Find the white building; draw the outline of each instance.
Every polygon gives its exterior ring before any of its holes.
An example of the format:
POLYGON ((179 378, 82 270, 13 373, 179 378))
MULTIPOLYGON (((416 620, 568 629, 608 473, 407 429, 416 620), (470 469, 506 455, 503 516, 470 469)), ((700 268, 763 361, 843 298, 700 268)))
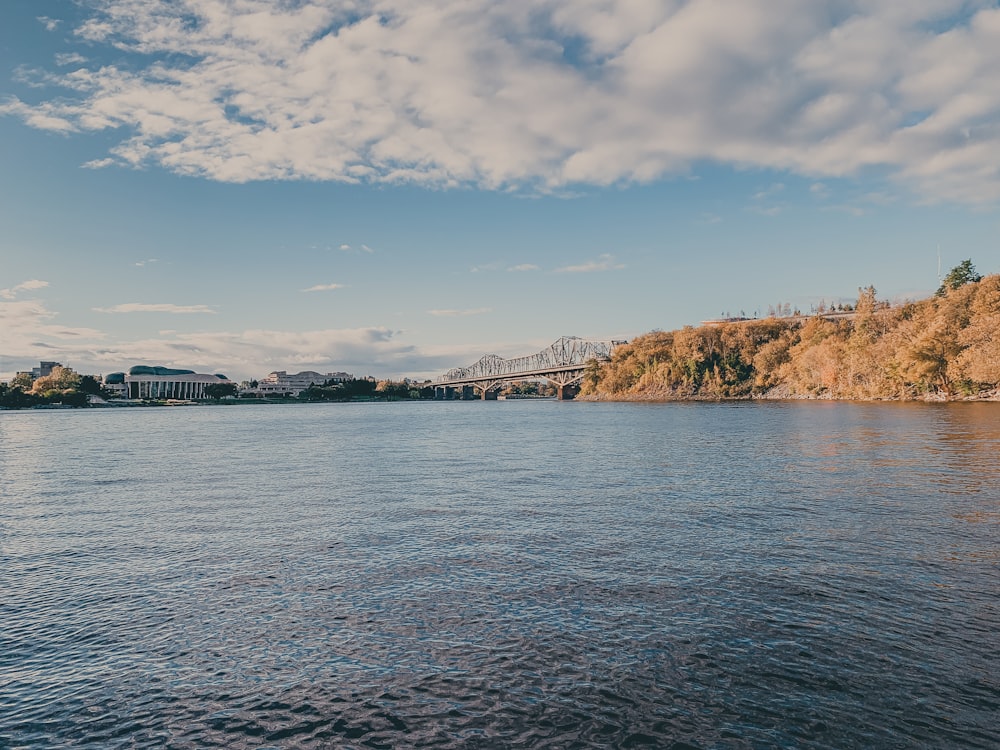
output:
POLYGON ((206 387, 210 385, 227 384, 231 382, 224 375, 200 374, 190 370, 179 370, 162 367, 134 366, 124 376, 125 396, 134 399, 200 399, 207 398, 206 387))
POLYGON ((102 386, 109 395, 109 397, 119 399, 126 398, 126 390, 123 384, 114 384, 107 386, 102 386))
POLYGON ((258 381, 258 387, 251 392, 263 397, 271 396, 282 397, 288 396, 295 397, 311 386, 321 386, 328 382, 339 383, 354 379, 351 374, 344 372, 322 374, 314 371, 305 371, 294 374, 290 374, 285 371, 275 371, 258 381))

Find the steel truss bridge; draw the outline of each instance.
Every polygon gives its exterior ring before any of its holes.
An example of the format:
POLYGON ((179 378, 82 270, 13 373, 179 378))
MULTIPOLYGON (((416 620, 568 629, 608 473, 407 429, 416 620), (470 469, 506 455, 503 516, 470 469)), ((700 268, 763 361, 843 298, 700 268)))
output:
POLYGON ((469 367, 452 369, 434 383, 440 397, 444 397, 447 389, 471 386, 480 392, 483 399, 495 399, 499 388, 505 382, 532 379, 546 379, 557 386, 559 398, 565 400, 574 396, 583 377, 587 363, 594 359, 600 362, 609 360, 616 345, 625 342, 613 341, 594 341, 573 337, 562 337, 548 347, 532 355, 507 360, 494 354, 486 355, 469 367))

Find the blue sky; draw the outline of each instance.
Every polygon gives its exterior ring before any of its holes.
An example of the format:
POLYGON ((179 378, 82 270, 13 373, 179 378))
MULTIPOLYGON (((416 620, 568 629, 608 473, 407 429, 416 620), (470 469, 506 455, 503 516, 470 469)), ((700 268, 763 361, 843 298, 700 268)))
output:
POLYGON ((821 300, 852 300, 859 286, 874 284, 884 299, 923 298, 936 288, 938 246, 944 271, 970 256, 981 273, 1000 273, 1000 10, 995 2, 801 2, 790 0, 390 0, 314 1, 7 0, 0 10, 0 379, 50 358, 89 373, 108 373, 139 363, 171 365, 247 378, 278 369, 346 370, 357 375, 432 377, 488 354, 529 355, 561 336, 624 338, 787 302, 804 310, 821 300))

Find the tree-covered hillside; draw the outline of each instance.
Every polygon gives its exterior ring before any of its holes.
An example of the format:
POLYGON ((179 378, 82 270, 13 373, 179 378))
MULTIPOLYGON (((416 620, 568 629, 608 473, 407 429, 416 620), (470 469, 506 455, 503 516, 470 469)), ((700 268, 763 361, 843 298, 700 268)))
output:
POLYGON ((773 318, 646 334, 615 350, 611 363, 590 365, 580 395, 610 399, 719 399, 765 397, 812 397, 850 399, 897 399, 948 398, 984 395, 1000 387, 1000 274, 981 278, 972 273, 950 280, 935 297, 894 308, 877 301, 874 288, 861 289, 854 318, 834 320, 820 316, 791 320, 773 318))

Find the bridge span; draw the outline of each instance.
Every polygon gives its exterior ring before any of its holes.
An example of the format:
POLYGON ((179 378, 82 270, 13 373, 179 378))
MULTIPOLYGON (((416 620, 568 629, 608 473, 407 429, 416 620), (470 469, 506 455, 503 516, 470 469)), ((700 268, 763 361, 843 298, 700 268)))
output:
POLYGON ((561 338, 540 352, 524 357, 505 359, 493 354, 487 355, 468 367, 452 369, 434 383, 439 398, 447 398, 449 390, 470 386, 480 393, 483 400, 495 399, 499 388, 506 382, 533 379, 545 379, 556 385, 559 399, 566 400, 576 395, 587 365, 591 360, 608 361, 616 345, 624 343, 620 341, 593 341, 570 336, 561 338))

